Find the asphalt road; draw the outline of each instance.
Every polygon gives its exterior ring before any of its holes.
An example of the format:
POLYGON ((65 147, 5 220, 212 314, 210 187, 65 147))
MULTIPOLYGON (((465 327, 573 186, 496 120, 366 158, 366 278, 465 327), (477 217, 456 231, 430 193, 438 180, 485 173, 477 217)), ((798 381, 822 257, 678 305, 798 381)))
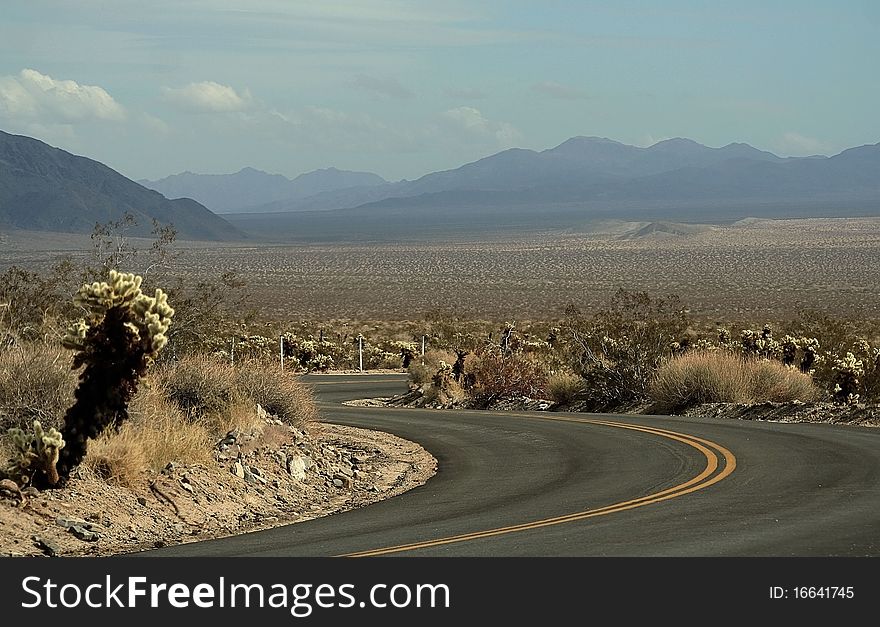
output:
POLYGON ((326 375, 306 377, 317 393, 324 421, 388 431, 420 443, 439 460, 439 472, 424 485, 397 497, 361 509, 265 531, 167 548, 140 554, 162 556, 320 556, 345 555, 446 556, 880 556, 880 429, 804 424, 782 424, 685 418, 525 412, 450 411, 345 407, 340 400, 390 395, 406 389, 405 377, 398 375, 326 375))

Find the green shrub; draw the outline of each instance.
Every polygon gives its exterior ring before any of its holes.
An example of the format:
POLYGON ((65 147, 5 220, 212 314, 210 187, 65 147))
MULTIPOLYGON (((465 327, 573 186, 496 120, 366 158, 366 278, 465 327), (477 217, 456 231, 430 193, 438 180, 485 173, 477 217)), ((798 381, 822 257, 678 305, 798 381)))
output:
POLYGON ((681 350, 680 340, 688 329, 689 321, 686 311, 676 298, 653 298, 645 293, 635 293, 619 290, 608 305, 590 318, 571 305, 567 310, 564 331, 567 337, 573 371, 584 379, 586 396, 591 400, 591 409, 603 409, 646 399, 652 377, 662 360, 681 350))

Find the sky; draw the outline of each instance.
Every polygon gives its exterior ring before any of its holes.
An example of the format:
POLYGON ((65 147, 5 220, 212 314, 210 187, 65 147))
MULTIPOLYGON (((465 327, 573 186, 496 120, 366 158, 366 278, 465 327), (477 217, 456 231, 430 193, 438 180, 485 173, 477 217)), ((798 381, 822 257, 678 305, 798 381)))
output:
POLYGON ((643 147, 671 137, 687 137, 715 148, 738 141, 782 155, 834 154, 849 147, 880 142, 880 3, 875 0, 726 1, 452 0, 4 0, 0 12, 0 127, 103 162, 133 179, 155 179, 184 171, 218 174, 251 167, 288 176, 327 167, 375 172, 389 180, 412 179, 432 171, 452 168, 511 147, 544 150, 577 135, 605 137, 643 147))

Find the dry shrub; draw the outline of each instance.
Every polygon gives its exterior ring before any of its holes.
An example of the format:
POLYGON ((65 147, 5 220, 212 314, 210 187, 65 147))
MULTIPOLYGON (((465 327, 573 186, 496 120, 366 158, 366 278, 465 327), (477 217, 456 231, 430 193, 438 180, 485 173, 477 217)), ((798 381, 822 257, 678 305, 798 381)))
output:
POLYGON ((134 398, 130 407, 131 420, 125 423, 118 432, 108 432, 90 444, 84 462, 94 473, 108 481, 130 486, 142 478, 146 470, 159 471, 172 461, 187 464, 208 461, 215 438, 205 421, 190 419, 171 401, 165 397, 164 391, 155 387, 149 387, 141 390, 134 398))
POLYGON ((119 432, 106 432, 96 439, 90 442, 82 466, 108 482, 130 487, 142 480, 148 467, 146 453, 132 424, 127 422, 119 432))
POLYGON ((172 401, 186 414, 192 418, 203 419, 209 416, 218 416, 230 407, 243 399, 237 393, 235 368, 230 364, 207 356, 197 355, 189 355, 179 361, 166 363, 156 369, 154 379, 159 387, 163 389, 166 396, 172 401))
POLYGON ((473 373, 476 383, 476 397, 487 404, 498 399, 519 397, 540 398, 546 394, 547 374, 544 365, 532 360, 524 354, 516 353, 506 355, 501 351, 496 349, 483 352, 473 366, 473 373))
POLYGON ((741 403, 807 401, 813 400, 818 396, 818 392, 810 376, 777 362, 751 359, 725 351, 719 350, 708 352, 693 352, 667 360, 658 370, 651 384, 651 395, 659 410, 678 411, 704 403, 722 402, 727 403, 741 403))
POLYGON ((576 374, 569 372, 558 372, 548 376, 546 389, 551 399, 556 403, 560 405, 570 405, 584 389, 584 380, 576 374))
POLYGON ((235 384, 238 391, 244 396, 252 401, 261 405, 267 412, 276 416, 288 424, 303 428, 307 423, 317 419, 317 410, 311 391, 293 371, 281 371, 277 364, 254 360, 250 360, 237 364, 235 371, 235 384))
POLYGON ((751 379, 753 394, 756 402, 788 402, 796 400, 806 402, 818 399, 819 392, 810 375, 802 373, 798 370, 787 367, 776 361, 759 361, 752 364, 751 379))
POLYGON ((44 427, 61 428, 65 409, 73 403, 73 394, 77 381, 77 374, 71 370, 70 352, 60 347, 37 342, 19 344, 0 350, 0 429, 4 430, 10 427, 28 428, 34 419, 39 419, 44 427))
POLYGON ((420 387, 429 383, 430 383, 433 373, 426 365, 424 365, 419 361, 414 361, 407 369, 411 381, 415 386, 420 387))
POLYGON ((164 390, 164 394, 192 419, 204 421, 212 432, 222 434, 234 429, 250 430, 256 426, 255 405, 259 404, 268 412, 292 425, 299 426, 316 419, 317 412, 311 392, 293 371, 281 371, 276 363, 257 360, 243 360, 234 365, 205 356, 188 356, 179 361, 165 364, 156 372, 157 385, 164 390))

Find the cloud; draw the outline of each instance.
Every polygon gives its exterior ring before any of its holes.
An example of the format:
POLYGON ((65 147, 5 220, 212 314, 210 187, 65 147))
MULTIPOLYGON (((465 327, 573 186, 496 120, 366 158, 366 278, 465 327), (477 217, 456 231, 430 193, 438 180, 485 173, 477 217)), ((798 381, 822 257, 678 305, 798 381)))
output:
POLYGON ((587 98, 587 94, 575 88, 553 81, 544 81, 531 86, 531 90, 544 96, 562 100, 581 100, 587 98))
POLYGON ((388 98, 399 99, 408 99, 414 97, 414 93, 402 85, 396 79, 389 77, 383 78, 362 74, 354 76, 350 82, 350 86, 364 91, 368 91, 388 98))
POLYGON ((776 149, 782 153, 793 156, 809 156, 828 152, 828 147, 824 143, 817 139, 803 135, 796 132, 790 131, 783 134, 782 138, 776 142, 776 149))
POLYGON ((488 95, 483 91, 476 88, 450 88, 443 91, 446 95, 452 98, 457 98, 467 100, 485 99, 488 95))
POLYGON ((461 135, 470 139, 484 141, 488 140, 502 147, 509 147, 514 145, 522 138, 522 134, 508 122, 497 122, 487 119, 480 110, 472 107, 462 106, 445 111, 441 116, 448 127, 456 131, 461 135))
POLYGON ((38 121, 48 123, 72 123, 94 120, 118 121, 125 118, 125 109, 111 97, 109 93, 99 86, 82 85, 72 80, 58 80, 32 69, 23 69, 18 75, 0 77, 0 114, 3 118, 24 121, 38 121))
POLYGON ((234 88, 211 81, 195 82, 180 88, 163 87, 163 97, 169 103, 185 111, 200 113, 216 113, 245 111, 251 107, 253 102, 249 91, 246 87, 240 94, 234 88))

